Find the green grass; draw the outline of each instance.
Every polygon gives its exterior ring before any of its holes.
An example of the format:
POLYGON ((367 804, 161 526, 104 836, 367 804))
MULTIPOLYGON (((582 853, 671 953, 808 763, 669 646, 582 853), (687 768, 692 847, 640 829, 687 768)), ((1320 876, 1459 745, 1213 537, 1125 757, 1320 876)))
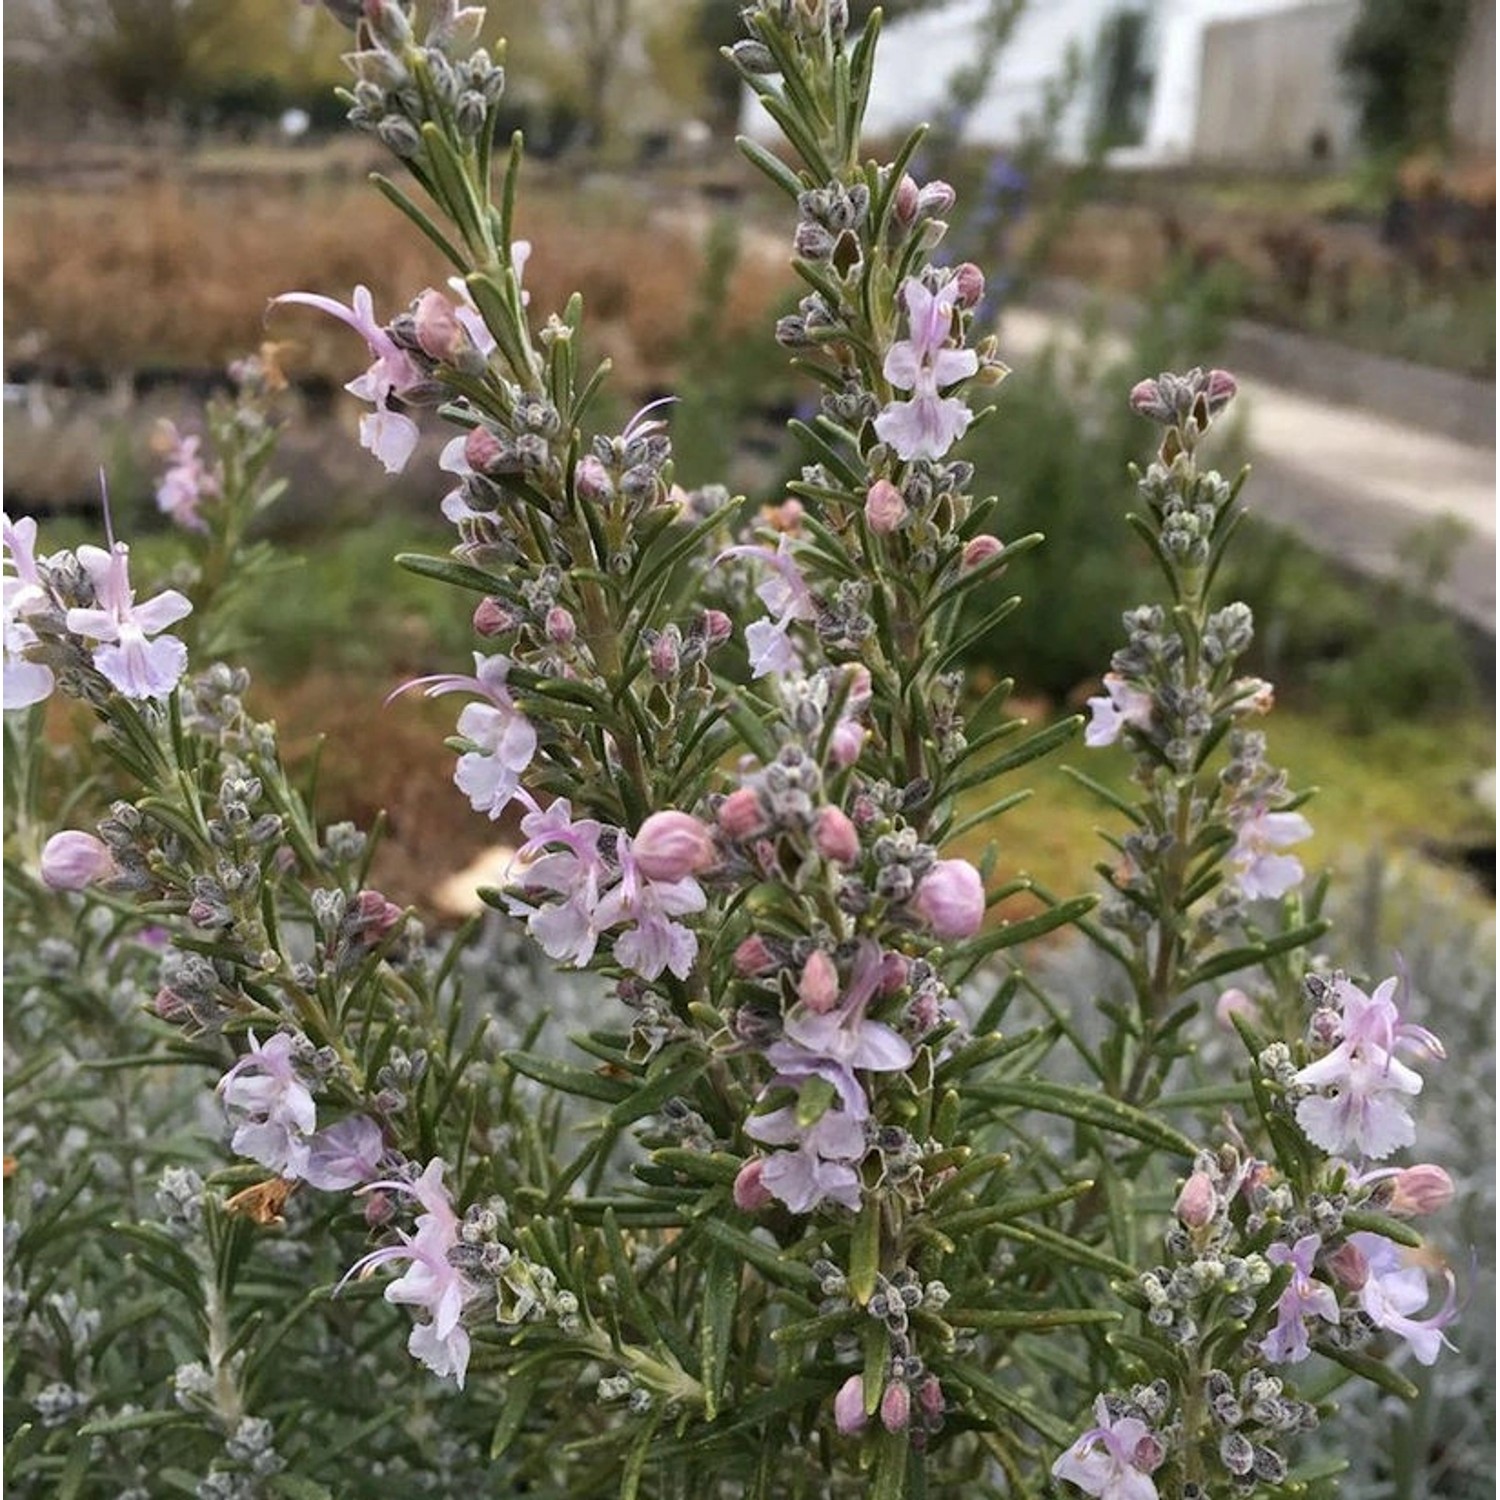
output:
MULTIPOLYGON (((1288 769, 1294 790, 1318 789, 1304 811, 1315 828, 1314 837, 1295 851, 1309 870, 1350 867, 1374 850, 1423 856, 1492 837, 1493 819, 1471 790, 1475 778, 1495 763, 1494 723, 1479 711, 1442 722, 1391 724, 1372 734, 1355 737, 1332 731, 1324 718, 1305 712, 1279 709, 1258 725, 1267 732, 1272 759, 1288 769)), ((1123 749, 1087 750, 1080 736, 1060 754, 995 786, 972 793, 965 806, 976 807, 1000 793, 1029 785, 1035 795, 988 827, 962 838, 957 851, 978 861, 992 839, 998 851, 996 870, 1006 875, 1026 873, 1059 896, 1098 888, 1094 864, 1114 853, 1097 835, 1098 828, 1120 833, 1120 817, 1060 769, 1069 764, 1133 801, 1129 756, 1123 749)))

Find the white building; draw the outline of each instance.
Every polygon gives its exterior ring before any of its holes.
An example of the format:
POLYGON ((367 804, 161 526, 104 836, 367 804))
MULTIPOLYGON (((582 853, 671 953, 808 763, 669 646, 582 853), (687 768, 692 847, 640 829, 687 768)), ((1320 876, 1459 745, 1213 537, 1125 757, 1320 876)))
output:
MULTIPOLYGON (((1041 112, 1049 85, 1064 74, 1070 52, 1076 52, 1085 70, 1058 123, 1057 153, 1065 159, 1081 160, 1101 129, 1111 141, 1110 160, 1123 164, 1161 165, 1195 159, 1287 160, 1344 155, 1354 140, 1354 117, 1337 73, 1338 48, 1357 11, 1357 0, 1029 0, 966 127, 963 138, 972 144, 1014 145, 1041 112)), ((954 0, 887 25, 882 36, 867 115, 869 136, 894 135, 950 109, 950 80, 976 57, 993 0, 954 0)), ((761 139, 771 135, 751 98, 743 124, 761 139)))

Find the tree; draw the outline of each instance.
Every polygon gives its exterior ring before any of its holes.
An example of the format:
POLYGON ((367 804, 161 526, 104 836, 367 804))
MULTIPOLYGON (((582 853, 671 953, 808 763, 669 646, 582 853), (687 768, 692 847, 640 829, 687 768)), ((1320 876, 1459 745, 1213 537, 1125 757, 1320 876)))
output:
POLYGON ((1376 151, 1442 146, 1447 141, 1449 102, 1454 67, 1467 30, 1469 0, 1362 0, 1359 14, 1344 43, 1340 66, 1359 107, 1361 135, 1367 146, 1376 151))

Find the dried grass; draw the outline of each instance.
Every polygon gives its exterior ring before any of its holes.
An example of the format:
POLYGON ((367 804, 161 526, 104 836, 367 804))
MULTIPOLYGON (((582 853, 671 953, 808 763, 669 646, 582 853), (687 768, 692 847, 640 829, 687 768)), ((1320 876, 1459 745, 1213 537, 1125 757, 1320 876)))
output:
MULTIPOLYGON (((250 173, 205 181, 188 175, 71 190, 29 186, 12 188, 5 203, 5 331, 10 364, 34 362, 59 373, 214 368, 268 336, 296 341, 289 363, 296 372, 342 382, 355 373, 360 358, 347 331, 328 320, 287 308, 265 316, 272 296, 298 288, 346 298, 356 282, 371 286, 379 314, 391 315, 426 285, 440 284, 449 269, 436 251, 365 184, 250 173)), ((624 193, 569 193, 555 188, 529 193, 521 228, 537 245, 527 272, 535 321, 562 307, 573 289, 585 289, 590 348, 615 359, 623 386, 637 390, 667 380, 693 307, 702 258, 693 220, 656 214, 624 193)), ((759 323, 768 338, 772 305, 792 283, 786 267, 748 256, 736 277, 724 325, 729 332, 759 323)))

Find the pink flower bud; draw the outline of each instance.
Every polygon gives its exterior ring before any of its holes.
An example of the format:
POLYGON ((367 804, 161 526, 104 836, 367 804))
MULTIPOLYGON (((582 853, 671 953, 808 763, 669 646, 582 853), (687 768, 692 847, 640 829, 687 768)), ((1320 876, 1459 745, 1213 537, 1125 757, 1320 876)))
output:
POLYGON ((1405 1217, 1434 1213, 1446 1207, 1454 1198, 1455 1188, 1450 1175, 1442 1168, 1434 1164, 1418 1164, 1401 1170, 1395 1175, 1393 1192, 1388 1209, 1394 1215, 1405 1217))
POLYGON ((897 993, 907 985, 910 975, 910 964, 908 959, 899 952, 888 950, 882 954, 879 984, 879 992, 883 998, 897 993))
POLYGON ((970 571, 983 565, 1004 551, 1004 544, 999 538, 988 534, 981 534, 971 539, 965 546, 962 554, 961 567, 963 571, 970 571))
POLYGON ((652 814, 642 824, 631 843, 637 866, 650 880, 675 881, 702 872, 716 863, 717 855, 711 831, 703 822, 687 813, 671 810, 652 814))
POLYGON ((963 308, 974 308, 983 299, 985 288, 985 278, 980 268, 971 262, 964 262, 956 270, 952 281, 957 293, 957 304, 963 308))
POLYGON ((887 1385, 880 1404, 880 1416, 882 1424, 888 1432, 895 1434, 906 1430, 910 1422, 910 1392, 904 1381, 896 1380, 887 1385))
POLYGON ((560 606, 553 606, 547 613, 545 620, 545 632, 549 642, 563 647, 572 644, 576 636, 576 624, 571 612, 560 606))
POLYGON ((945 1408, 945 1400, 941 1385, 937 1376, 929 1374, 923 1380, 917 1390, 917 1398, 919 1407, 928 1418, 936 1419, 943 1415, 945 1408))
POLYGON ((1259 1024, 1261 1018, 1258 1006, 1242 989, 1231 987, 1219 996, 1215 1004, 1215 1014, 1218 1024, 1225 1030, 1233 1032, 1234 1028, 1232 1017, 1239 1016, 1251 1025, 1259 1024))
POLYGON ((817 1014, 825 1014, 835 1008, 838 1002, 840 984, 838 972, 833 960, 824 950, 818 949, 813 952, 804 967, 798 987, 799 997, 804 1005, 817 1014))
POLYGON ((1179 1221, 1190 1230, 1203 1229, 1214 1221, 1218 1208, 1218 1195, 1212 1179, 1206 1172, 1195 1171, 1188 1177, 1177 1198, 1174 1210, 1179 1221))
POLYGON ((894 199, 893 214, 897 224, 903 228, 908 228, 915 222, 920 202, 920 191, 914 179, 909 175, 904 174, 897 186, 894 199))
POLYGON ((843 718, 836 725, 829 741, 829 756, 836 768, 844 769, 852 765, 859 759, 868 733, 865 727, 852 718, 843 718))
POLYGON ((107 846, 95 836, 82 831, 68 830, 53 835, 47 842, 41 854, 40 872, 43 883, 54 891, 79 891, 115 873, 115 863, 107 846))
POLYGON ((680 671, 680 641, 675 630, 670 628, 661 633, 651 645, 648 654, 649 667, 654 679, 660 682, 670 682, 680 671))
POLYGON ((1237 394, 1237 383, 1233 376, 1226 371, 1215 369, 1209 372, 1204 393, 1210 415, 1218 414, 1237 394))
POLYGON ((762 1179, 765 1163, 763 1158, 755 1158, 745 1162, 737 1174, 732 1189, 733 1200, 737 1208, 743 1212, 757 1212, 768 1206, 773 1200, 773 1195, 763 1184, 762 1179))
POLYGON ((973 936, 982 926, 986 905, 986 896, 981 878, 974 866, 962 859, 938 860, 918 884, 911 908, 939 939, 958 940, 973 936))
POLYGON ((1153 420, 1160 421, 1170 421, 1173 415, 1172 409, 1163 396, 1157 381, 1153 379, 1146 379, 1137 383, 1131 390, 1129 396, 1129 403, 1136 412, 1153 420))
POLYGON ((354 906, 356 925, 367 940, 377 943, 389 934, 405 915, 404 909, 374 890, 363 890, 358 893, 354 906))
POLYGON ((371 1228, 378 1228, 389 1222, 394 1215, 395 1207, 391 1199, 384 1191, 376 1190, 368 1195, 365 1200, 363 1214, 366 1224, 371 1228))
POLYGON ((902 493, 895 485, 884 479, 878 479, 870 488, 867 494, 864 513, 871 530, 879 535, 888 535, 896 531, 908 514, 908 506, 902 493))
POLYGON ((1346 1242, 1327 1258, 1328 1268, 1342 1284, 1354 1290, 1362 1288, 1367 1280, 1369 1273, 1369 1263, 1360 1249, 1351 1242, 1346 1242))
POLYGON ((868 1419, 864 1410, 863 1379, 862 1375, 850 1375, 841 1386, 834 1399, 834 1413, 837 1430, 844 1435, 855 1435, 866 1427, 868 1419))
POLYGON ((771 949, 759 935, 752 935, 742 941, 734 950, 733 961, 736 973, 742 977, 749 977, 766 973, 776 967, 776 959, 771 949))
POLYGON ((574 472, 575 490, 580 499, 590 503, 603 503, 613 495, 613 486, 608 473, 600 459, 591 454, 583 457, 576 466, 574 472))
POLYGON ((844 668, 849 687, 844 702, 844 714, 856 714, 862 711, 871 701, 873 694, 873 681, 869 669, 861 663, 849 664, 844 668))
POLYGON ((1131 1454, 1130 1463, 1131 1467, 1145 1474, 1153 1473, 1163 1463, 1165 1456, 1165 1446, 1155 1434, 1147 1432, 1136 1444, 1131 1454))
POLYGON ((859 857, 860 847, 858 832, 849 817, 839 808, 825 805, 818 814, 814 829, 814 841, 819 853, 828 860, 847 865, 852 863, 859 857))
POLYGON ((486 597, 476 606, 473 616, 473 628, 480 636, 493 637, 503 633, 513 628, 515 624, 514 616, 496 598, 486 597))
POLYGON ((718 809, 718 821, 721 829, 729 839, 739 842, 765 832, 768 825, 757 794, 751 787, 743 787, 728 795, 718 809))
POLYGON ((778 505, 765 507, 762 514, 765 521, 776 531, 794 535, 799 531, 805 514, 805 508, 799 499, 792 497, 778 505))
POLYGON ((466 438, 464 446, 464 458, 473 471, 480 474, 488 474, 500 460, 505 450, 498 436, 483 426, 472 428, 466 438))
POLYGON ((162 1020, 174 1024, 184 1021, 190 1016, 190 1008, 182 996, 168 987, 162 987, 155 995, 150 1003, 149 1009, 162 1020))
POLYGON ((722 644, 730 639, 733 631, 733 622, 725 612, 713 608, 703 612, 702 620, 704 639, 709 649, 722 644))
POLYGON ((417 301, 414 313, 415 335, 420 347, 431 359, 453 363, 466 343, 466 336, 456 316, 452 302, 440 292, 430 288, 423 291, 417 301))

